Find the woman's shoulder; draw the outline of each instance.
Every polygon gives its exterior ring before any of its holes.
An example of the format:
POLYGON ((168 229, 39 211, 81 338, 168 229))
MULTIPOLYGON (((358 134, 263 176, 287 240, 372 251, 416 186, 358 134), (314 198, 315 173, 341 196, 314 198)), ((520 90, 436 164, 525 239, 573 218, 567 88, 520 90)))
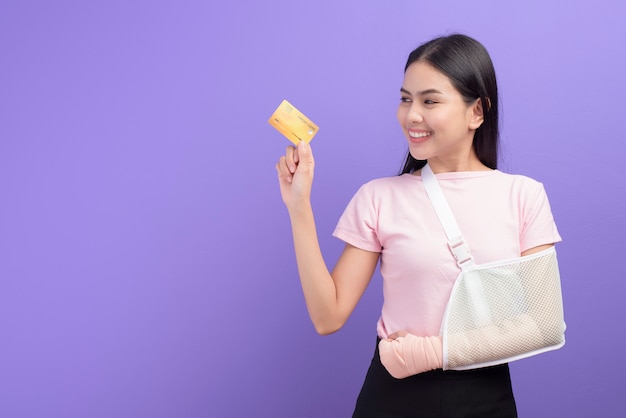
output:
POLYGON ((393 176, 382 177, 371 179, 361 184, 353 195, 353 199, 360 202, 367 201, 372 202, 376 205, 381 205, 395 201, 399 198, 403 198, 408 195, 412 194, 411 192, 415 187, 416 176, 406 174, 393 176))
POLYGON ((498 170, 494 170, 494 176, 492 176, 494 180, 519 186, 520 187, 524 187, 533 188, 542 187, 542 183, 534 178, 523 174, 519 174, 509 173, 498 170))
POLYGON ((404 188, 409 187, 416 181, 421 181, 421 178, 408 174, 403 174, 401 175, 375 178, 368 181, 361 186, 360 189, 372 193, 383 193, 404 188))
POLYGON ((494 183, 492 190, 499 190, 517 197, 521 201, 533 202, 546 198, 546 192, 543 183, 538 180, 527 175, 506 173, 497 170, 497 175, 493 176, 495 181, 500 183, 494 183))

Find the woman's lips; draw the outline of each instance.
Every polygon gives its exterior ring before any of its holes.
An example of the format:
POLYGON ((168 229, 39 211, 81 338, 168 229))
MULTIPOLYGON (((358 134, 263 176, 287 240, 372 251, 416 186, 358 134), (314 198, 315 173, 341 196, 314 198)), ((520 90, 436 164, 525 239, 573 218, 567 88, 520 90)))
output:
POLYGON ((415 143, 419 143, 423 142, 433 135, 433 131, 417 130, 409 130, 407 131, 408 133, 410 142, 415 143))

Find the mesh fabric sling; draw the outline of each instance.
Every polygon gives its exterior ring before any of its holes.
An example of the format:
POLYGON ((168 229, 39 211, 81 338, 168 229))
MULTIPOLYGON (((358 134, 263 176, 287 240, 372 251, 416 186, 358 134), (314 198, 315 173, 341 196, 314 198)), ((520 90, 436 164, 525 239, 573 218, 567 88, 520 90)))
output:
POLYGON ((458 264, 462 270, 454 285, 443 318, 441 332, 443 343, 443 369, 464 370, 501 364, 560 348, 565 344, 565 326, 559 272, 555 247, 534 254, 514 259, 479 265, 475 264, 454 217, 430 167, 426 165, 422 170, 422 179, 428 195, 448 238, 448 244, 458 264))

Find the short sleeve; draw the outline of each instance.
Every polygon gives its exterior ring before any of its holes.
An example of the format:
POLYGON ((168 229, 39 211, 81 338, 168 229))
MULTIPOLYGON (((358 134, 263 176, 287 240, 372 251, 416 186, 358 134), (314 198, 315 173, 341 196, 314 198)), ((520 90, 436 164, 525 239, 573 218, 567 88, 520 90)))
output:
POLYGON ((362 186, 352 198, 341 216, 333 233, 334 236, 356 247, 367 251, 378 252, 382 251, 382 246, 379 240, 377 232, 377 209, 370 185, 368 184, 362 186))
POLYGON ((533 187, 529 189, 522 203, 522 218, 520 236, 520 246, 522 252, 541 245, 556 243, 561 241, 561 237, 557 229, 545 189, 541 183, 535 182, 533 187))

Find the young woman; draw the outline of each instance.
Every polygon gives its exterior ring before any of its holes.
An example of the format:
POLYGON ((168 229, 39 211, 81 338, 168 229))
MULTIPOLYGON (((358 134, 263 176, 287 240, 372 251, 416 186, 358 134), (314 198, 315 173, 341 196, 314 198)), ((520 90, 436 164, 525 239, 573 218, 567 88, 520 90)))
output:
POLYGON ((379 260, 383 279, 384 304, 377 326, 378 336, 375 353, 356 404, 353 417, 517 417, 508 365, 462 371, 442 371, 440 329, 445 307, 460 269, 450 251, 448 241, 424 189, 420 171, 427 163, 434 173, 470 248, 477 264, 515 258, 548 248, 560 239, 543 186, 528 177, 506 174, 497 170, 498 130, 498 97, 495 73, 489 54, 480 43, 464 35, 452 35, 432 40, 420 46, 408 56, 397 115, 408 143, 409 151, 401 175, 374 180, 362 186, 349 203, 333 234, 347 243, 332 273, 326 266, 319 246, 310 199, 314 170, 314 160, 310 146, 302 141, 297 148, 289 147, 276 165, 282 198, 290 216, 299 274, 309 314, 318 334, 328 334, 339 330, 347 320, 368 285, 379 260))

